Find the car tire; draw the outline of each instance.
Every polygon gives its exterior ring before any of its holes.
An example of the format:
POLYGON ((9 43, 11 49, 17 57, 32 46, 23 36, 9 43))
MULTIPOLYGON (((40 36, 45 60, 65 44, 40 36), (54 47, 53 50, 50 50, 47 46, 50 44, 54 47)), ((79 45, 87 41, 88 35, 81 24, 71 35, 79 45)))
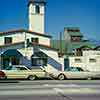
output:
POLYGON ((60 74, 59 76, 58 74, 58 79, 60 80, 64 80, 65 79, 65 75, 64 74, 60 74))
POLYGON ((27 78, 30 80, 35 80, 36 78, 36 76, 35 75, 31 75, 27 78))

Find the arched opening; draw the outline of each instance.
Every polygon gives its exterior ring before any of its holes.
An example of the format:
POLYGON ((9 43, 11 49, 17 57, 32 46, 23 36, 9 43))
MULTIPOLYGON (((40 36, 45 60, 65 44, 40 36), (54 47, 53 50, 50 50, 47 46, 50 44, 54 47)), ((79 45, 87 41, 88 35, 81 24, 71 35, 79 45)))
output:
POLYGON ((10 49, 12 50, 6 50, 2 55, 1 53, 1 57, 2 69, 4 69, 11 65, 19 65, 20 63, 20 59, 22 56, 22 54, 16 50, 14 49, 10 49))
POLYGON ((47 55, 42 52, 38 52, 34 54, 34 56, 33 54, 31 58, 32 64, 32 66, 38 66, 43 65, 47 65, 48 57, 47 55))

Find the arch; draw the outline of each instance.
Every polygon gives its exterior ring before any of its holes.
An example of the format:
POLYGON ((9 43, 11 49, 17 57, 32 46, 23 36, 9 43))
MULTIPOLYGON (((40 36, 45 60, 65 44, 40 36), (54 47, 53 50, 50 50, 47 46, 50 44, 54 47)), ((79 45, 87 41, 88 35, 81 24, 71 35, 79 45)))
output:
POLYGON ((4 69, 11 65, 16 65, 20 64, 20 59, 23 55, 18 51, 15 49, 11 49, 4 51, 1 55, 2 70, 3 69, 4 69))
POLYGON ((15 49, 9 49, 11 50, 7 50, 2 53, 1 56, 5 57, 6 56, 15 56, 19 57, 23 55, 18 51, 15 49))

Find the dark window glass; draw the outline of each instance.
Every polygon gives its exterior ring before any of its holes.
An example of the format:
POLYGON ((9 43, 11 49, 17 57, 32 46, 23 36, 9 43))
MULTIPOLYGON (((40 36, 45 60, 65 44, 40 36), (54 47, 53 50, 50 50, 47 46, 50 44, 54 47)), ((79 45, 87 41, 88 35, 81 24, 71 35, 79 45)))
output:
POLYGON ((26 68, 22 67, 17 67, 18 70, 28 70, 26 68))
POLYGON ((96 59, 92 58, 88 60, 90 61, 88 62, 95 63, 96 63, 96 59))
POLYGON ((38 52, 34 54, 31 59, 32 59, 32 66, 47 65, 48 56, 42 52, 38 52))
POLYGON ((76 58, 75 61, 77 63, 81 63, 83 61, 80 59, 76 58))
POLYGON ((70 67, 65 70, 67 71, 83 71, 83 69, 82 68, 74 67, 70 67))
POLYGON ((36 5, 36 13, 39 14, 40 13, 40 9, 39 5, 36 5))
POLYGON ((6 44, 12 43, 12 37, 5 37, 5 41, 4 39, 5 43, 6 44))
POLYGON ((47 65, 47 58, 32 58, 32 66, 36 66, 43 65, 47 65))
POLYGON ((28 38, 27 41, 28 44, 30 42, 28 38))
POLYGON ((79 72, 80 71, 85 71, 81 68, 77 68, 79 72))
POLYGON ((31 38, 31 42, 35 42, 38 43, 39 39, 37 38, 31 38))
POLYGON ((27 46, 29 46, 30 42, 28 38, 27 41, 27 46))

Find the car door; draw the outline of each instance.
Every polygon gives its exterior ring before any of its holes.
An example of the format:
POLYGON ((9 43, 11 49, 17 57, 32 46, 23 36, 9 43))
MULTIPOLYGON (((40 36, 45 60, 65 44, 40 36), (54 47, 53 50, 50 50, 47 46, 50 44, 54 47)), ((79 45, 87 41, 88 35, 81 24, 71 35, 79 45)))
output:
POLYGON ((79 79, 84 78, 90 78, 92 76, 91 72, 83 70, 82 68, 76 67, 77 71, 78 72, 74 74, 76 74, 76 78, 81 78, 79 79))
POLYGON ((67 72, 66 70, 66 77, 71 78, 81 78, 79 79, 83 78, 86 78, 88 73, 83 71, 84 70, 81 70, 76 67, 74 67, 70 68, 67 72))
POLYGON ((26 69, 28 68, 22 67, 16 67, 18 71, 16 74, 16 77, 19 79, 25 79, 31 74, 30 70, 26 69))
POLYGON ((39 78, 43 78, 47 77, 47 73, 45 72, 41 69, 33 69, 32 71, 33 75, 35 75, 39 78))
POLYGON ((18 71, 16 67, 13 67, 7 70, 5 70, 6 77, 9 79, 16 79, 17 77, 18 71))

